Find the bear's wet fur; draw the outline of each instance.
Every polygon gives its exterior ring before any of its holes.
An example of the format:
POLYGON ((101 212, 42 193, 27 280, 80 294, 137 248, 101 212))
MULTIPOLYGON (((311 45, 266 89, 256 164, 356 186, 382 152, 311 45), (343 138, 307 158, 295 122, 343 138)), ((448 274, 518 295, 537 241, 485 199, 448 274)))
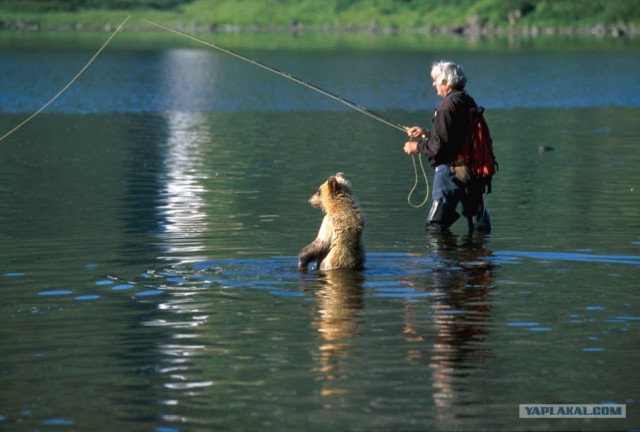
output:
POLYGON ((316 193, 309 199, 309 203, 322 211, 325 215, 316 239, 311 243, 300 250, 298 268, 304 270, 311 262, 316 261, 318 270, 330 270, 343 269, 360 270, 364 269, 365 256, 363 235, 365 224, 365 219, 352 192, 350 182, 345 178, 343 173, 338 173, 334 176, 331 176, 321 185, 316 193))

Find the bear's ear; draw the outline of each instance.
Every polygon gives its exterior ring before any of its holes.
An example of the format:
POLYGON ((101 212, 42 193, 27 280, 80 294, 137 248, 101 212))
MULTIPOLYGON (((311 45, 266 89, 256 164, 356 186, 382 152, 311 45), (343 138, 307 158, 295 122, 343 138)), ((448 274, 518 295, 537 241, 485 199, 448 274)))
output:
POLYGON ((327 180, 327 184, 330 195, 336 192, 339 186, 339 183, 336 177, 332 176, 327 180))
POLYGON ((347 188, 350 188, 351 186, 350 182, 348 180, 343 172, 338 172, 335 176, 336 180, 337 178, 338 183, 347 188))

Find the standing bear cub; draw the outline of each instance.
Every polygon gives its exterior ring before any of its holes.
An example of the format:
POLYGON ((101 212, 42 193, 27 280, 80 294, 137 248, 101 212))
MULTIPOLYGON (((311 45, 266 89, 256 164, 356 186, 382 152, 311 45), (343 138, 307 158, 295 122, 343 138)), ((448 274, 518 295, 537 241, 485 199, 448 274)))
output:
POLYGON ((357 270, 363 269, 365 258, 363 239, 365 223, 364 216, 360 210, 352 191, 349 181, 345 178, 343 173, 337 173, 320 186, 318 191, 308 200, 311 205, 323 211, 325 215, 318 233, 317 237, 313 242, 301 249, 298 255, 299 260, 298 269, 306 269, 310 262, 316 261, 318 270, 350 269, 357 270))

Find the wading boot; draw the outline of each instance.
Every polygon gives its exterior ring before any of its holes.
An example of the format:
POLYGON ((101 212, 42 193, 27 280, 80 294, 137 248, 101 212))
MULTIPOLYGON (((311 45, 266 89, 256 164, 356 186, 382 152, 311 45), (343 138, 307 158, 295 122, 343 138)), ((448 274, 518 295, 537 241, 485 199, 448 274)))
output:
POLYGON ((425 230, 437 233, 447 232, 449 228, 460 216, 455 210, 455 209, 441 201, 433 201, 432 206, 428 215, 425 230))
POLYGON ((481 232, 487 234, 491 233, 491 222, 489 213, 487 209, 483 206, 481 211, 476 215, 468 219, 469 223, 469 232, 481 232))

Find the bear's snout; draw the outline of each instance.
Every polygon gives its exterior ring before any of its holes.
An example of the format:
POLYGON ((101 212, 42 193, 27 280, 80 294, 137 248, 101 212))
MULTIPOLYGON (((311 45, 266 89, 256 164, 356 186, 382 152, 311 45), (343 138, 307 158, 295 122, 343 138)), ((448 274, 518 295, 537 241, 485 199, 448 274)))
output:
POLYGON ((320 194, 321 193, 317 192, 308 199, 308 203, 312 206, 316 208, 321 208, 321 203, 320 194))

